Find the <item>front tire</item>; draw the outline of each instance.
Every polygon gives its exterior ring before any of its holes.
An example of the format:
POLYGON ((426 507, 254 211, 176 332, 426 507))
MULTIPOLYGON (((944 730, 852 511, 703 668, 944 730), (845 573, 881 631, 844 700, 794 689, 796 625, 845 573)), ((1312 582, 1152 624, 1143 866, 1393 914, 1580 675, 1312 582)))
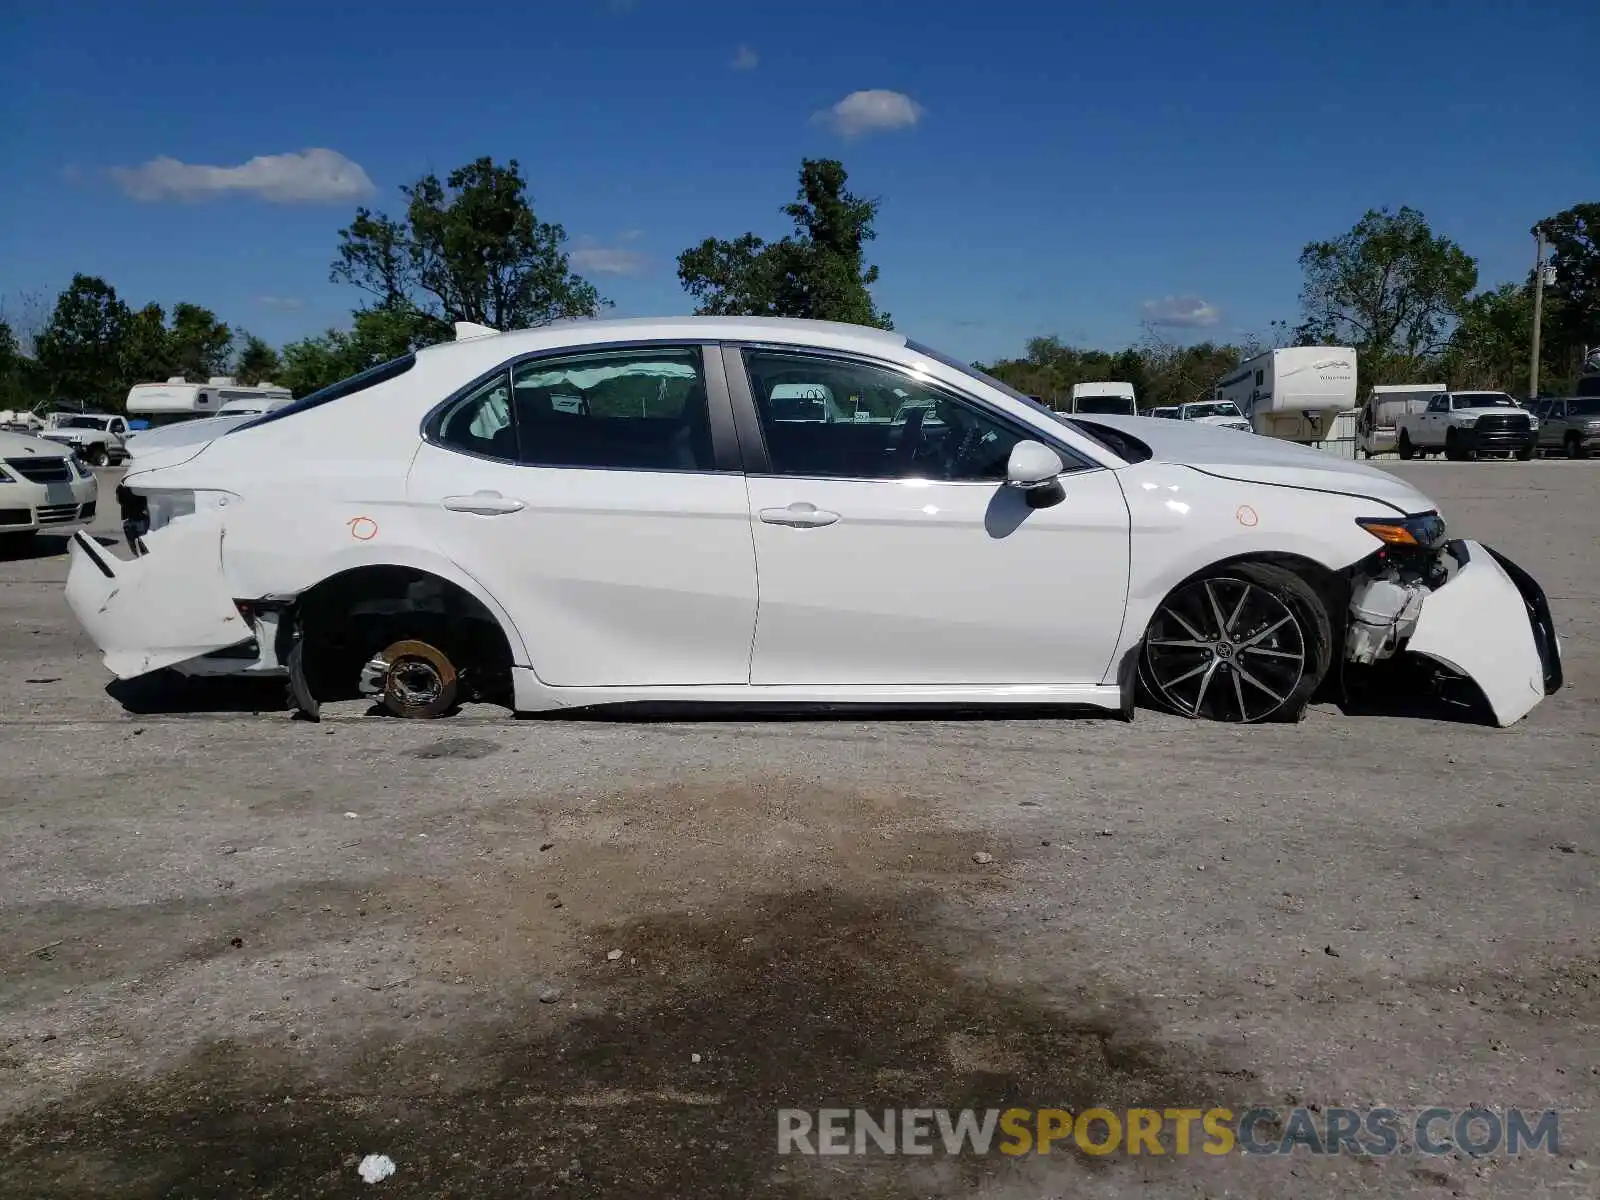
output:
POLYGON ((1415 453, 1413 444, 1410 439, 1407 432, 1401 430, 1397 448, 1400 459, 1410 461, 1415 453))
POLYGON ((1563 443, 1567 458, 1576 460, 1586 458, 1588 453, 1576 433, 1569 433, 1563 443))
POLYGON ((1140 653, 1140 678, 1147 694, 1160 706, 1189 718, 1238 723, 1296 722, 1326 677, 1331 664, 1333 633, 1326 607, 1313 588, 1295 572, 1271 564, 1246 562, 1220 567, 1185 582, 1165 598, 1150 621, 1140 653))
POLYGON ((1536 447, 1532 444, 1516 452, 1517 461, 1531 461, 1535 457, 1536 447))
POLYGON ((109 456, 106 447, 102 445, 94 445, 89 448, 84 457, 94 467, 103 467, 107 465, 109 456))

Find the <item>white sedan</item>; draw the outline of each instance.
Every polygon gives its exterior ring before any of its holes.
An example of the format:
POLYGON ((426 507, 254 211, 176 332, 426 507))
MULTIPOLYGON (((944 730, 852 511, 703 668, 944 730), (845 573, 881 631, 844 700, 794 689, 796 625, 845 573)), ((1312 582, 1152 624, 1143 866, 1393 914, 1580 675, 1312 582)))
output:
POLYGON ((92 470, 67 447, 53 440, 0 430, 0 540, 15 545, 29 540, 44 529, 70 530, 93 519, 97 501, 97 482, 92 470))
POLYGON ((642 703, 1092 706, 1132 715, 1136 693, 1186 716, 1225 721, 1293 720, 1343 670, 1411 652, 1477 685, 1499 724, 1516 721, 1560 683, 1559 652, 1542 592, 1525 573, 1474 542, 1448 540, 1433 503, 1393 475, 1289 444, 1181 423, 1099 416, 1061 420, 1024 394, 899 334, 831 323, 728 317, 569 323, 509 334, 463 324, 455 341, 403 357, 216 436, 142 451, 119 491, 131 561, 77 538, 66 596, 113 673, 287 674, 294 703, 312 717, 329 698, 371 694, 400 716, 438 716, 465 698, 496 698, 521 711, 642 703), (830 397, 825 413, 793 412, 795 395, 830 397))

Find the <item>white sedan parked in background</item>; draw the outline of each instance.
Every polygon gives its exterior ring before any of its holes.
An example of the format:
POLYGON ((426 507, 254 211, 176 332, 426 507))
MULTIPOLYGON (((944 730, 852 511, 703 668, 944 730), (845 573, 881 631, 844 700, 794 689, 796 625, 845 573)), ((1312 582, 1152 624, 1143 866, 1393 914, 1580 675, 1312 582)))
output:
POLYGON ((1183 423, 1099 416, 1064 420, 1001 383, 896 333, 828 323, 729 317, 568 323, 514 334, 461 325, 456 341, 411 354, 209 439, 143 451, 119 491, 132 562, 78 538, 66 593, 75 613, 121 678, 170 667, 192 674, 287 674, 294 703, 311 716, 328 697, 372 694, 401 716, 436 716, 466 696, 499 698, 521 711, 639 702, 1088 706, 1131 714, 1136 689, 1183 715, 1227 721, 1295 720, 1342 660, 1364 665, 1411 650, 1478 684, 1500 724, 1520 718, 1560 682, 1558 651, 1542 594, 1526 574, 1474 542, 1449 541, 1428 498, 1387 473, 1287 444, 1183 423), (794 412, 794 396, 827 398, 818 411, 794 412))
POLYGON ((62 444, 30 435, 0 431, 0 539, 13 544, 25 542, 43 529, 70 530, 93 519, 97 500, 97 482, 91 469, 62 444))

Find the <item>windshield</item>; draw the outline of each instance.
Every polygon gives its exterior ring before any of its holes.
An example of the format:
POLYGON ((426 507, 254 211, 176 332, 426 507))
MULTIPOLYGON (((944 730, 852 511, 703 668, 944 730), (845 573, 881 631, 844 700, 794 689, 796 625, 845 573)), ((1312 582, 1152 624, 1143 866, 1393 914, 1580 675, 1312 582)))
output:
POLYGON ((920 343, 909 340, 905 343, 908 350, 931 359, 990 386, 1019 401, 1044 416, 1054 418, 1060 415, 1034 397, 1024 394, 1007 384, 975 367, 920 343))
POLYGON ((1076 411, 1081 414, 1131 415, 1135 410, 1134 402, 1127 397, 1111 396, 1102 396, 1098 397, 1079 397, 1075 403, 1076 411))
POLYGON ((1506 393, 1458 393, 1455 397, 1455 408, 1509 407, 1521 407, 1506 393))
POLYGON ((1184 419, 1194 419, 1208 417, 1235 417, 1242 418, 1243 414, 1233 402, 1209 402, 1185 405, 1182 414, 1184 419))

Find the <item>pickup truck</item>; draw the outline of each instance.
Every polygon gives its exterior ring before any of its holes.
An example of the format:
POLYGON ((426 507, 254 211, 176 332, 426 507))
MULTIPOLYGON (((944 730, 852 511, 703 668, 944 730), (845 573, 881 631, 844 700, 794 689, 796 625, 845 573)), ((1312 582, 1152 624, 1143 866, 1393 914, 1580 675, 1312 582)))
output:
POLYGON ((95 466, 118 465, 130 456, 126 445, 129 429, 125 418, 117 414, 56 412, 50 415, 48 426, 37 435, 50 441, 71 447, 78 457, 95 466))
POLYGON ((1547 399, 1539 402, 1538 449, 1542 452, 1563 452, 1569 458, 1587 458, 1593 450, 1600 449, 1600 395, 1583 397, 1547 399))
POLYGON ((1538 434, 1538 420, 1505 392, 1467 391, 1439 393, 1430 397, 1424 409, 1397 414, 1397 450, 1402 460, 1441 452, 1451 461, 1469 460, 1486 453, 1513 454, 1524 462, 1534 456, 1538 434))

